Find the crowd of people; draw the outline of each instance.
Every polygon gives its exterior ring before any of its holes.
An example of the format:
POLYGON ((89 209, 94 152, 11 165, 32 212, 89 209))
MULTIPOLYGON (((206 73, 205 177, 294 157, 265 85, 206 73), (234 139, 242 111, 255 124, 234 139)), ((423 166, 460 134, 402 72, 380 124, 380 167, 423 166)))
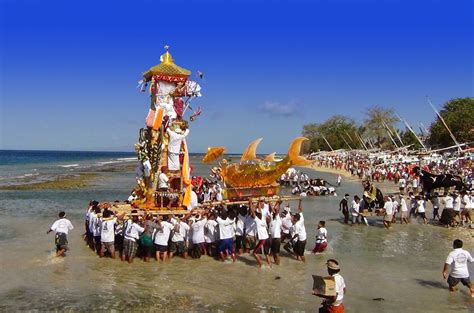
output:
MULTIPOLYGON (((392 223, 396 223, 398 217, 400 224, 408 224, 412 218, 420 219, 424 224, 439 222, 447 226, 472 225, 472 210, 474 207, 474 193, 466 191, 446 193, 440 196, 436 191, 433 196, 427 196, 415 191, 410 191, 407 196, 402 192, 398 194, 384 195, 384 205, 376 212, 383 215, 383 223, 386 228, 390 228, 392 223), (449 215, 443 219, 439 213, 446 209, 452 210, 453 214, 449 215), (431 203, 432 211, 427 215, 427 203, 431 203)), ((344 223, 353 225, 358 224, 363 224, 368 225, 367 217, 371 213, 365 206, 364 202, 358 195, 354 195, 352 201, 349 194, 345 194, 344 198, 339 202, 339 211, 341 211, 344 217, 344 223)))
MULTIPOLYGON (((267 265, 280 264, 280 250, 281 246, 298 260, 305 262, 305 250, 307 237, 301 200, 295 213, 288 203, 281 208, 283 202, 279 200, 272 203, 263 198, 255 202, 250 201, 246 204, 218 206, 204 210, 200 207, 181 215, 154 215, 150 214, 142 215, 135 210, 128 216, 112 211, 112 206, 92 201, 86 212, 85 225, 86 232, 84 238, 88 245, 101 257, 108 255, 114 259, 118 253, 123 261, 132 262, 137 255, 147 261, 154 257, 158 262, 171 259, 175 256, 199 258, 204 254, 224 261, 228 259, 235 261, 238 255, 251 254, 259 266, 263 265, 262 254, 267 265)), ((313 252, 323 252, 327 246, 327 231, 323 220, 318 225, 316 243, 313 252)))
POLYGON ((417 157, 411 156, 407 153, 387 153, 381 152, 372 154, 359 152, 347 151, 343 151, 330 154, 320 154, 311 156, 316 162, 317 166, 346 171, 351 175, 363 180, 370 180, 380 182, 387 181, 391 181, 397 184, 403 179, 406 187, 407 183, 415 184, 413 188, 418 188, 419 182, 414 182, 411 170, 415 164, 422 163, 424 164, 423 168, 434 174, 448 173, 460 176, 467 185, 472 186, 472 182, 474 178, 474 173, 472 169, 472 161, 470 156, 455 157, 450 154, 439 155, 434 153, 423 157, 417 157))

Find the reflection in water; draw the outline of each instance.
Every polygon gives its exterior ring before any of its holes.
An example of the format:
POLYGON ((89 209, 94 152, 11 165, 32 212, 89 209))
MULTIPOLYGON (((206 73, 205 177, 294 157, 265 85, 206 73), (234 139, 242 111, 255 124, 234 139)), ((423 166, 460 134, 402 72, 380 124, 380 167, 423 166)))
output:
MULTIPOLYGON (((371 226, 347 226, 341 223, 338 208, 339 197, 308 198, 304 200, 306 225, 308 236, 307 250, 313 247, 317 221, 326 219, 329 236, 329 248, 324 254, 307 256, 307 264, 299 263, 284 254, 280 267, 257 269, 253 258, 245 256, 235 263, 223 263, 204 257, 199 260, 184 260, 176 258, 166 264, 144 263, 137 259, 131 266, 109 258, 99 259, 82 243, 83 217, 84 207, 91 198, 112 200, 125 198, 134 181, 132 173, 112 173, 99 180, 94 188, 65 191, 9 191, 0 193, 0 208, 2 215, 0 222, 0 266, 3 284, 0 284, 0 311, 33 309, 40 310, 83 310, 89 308, 96 310, 148 309, 178 311, 185 310, 238 312, 261 311, 315 311, 321 300, 311 295, 312 274, 326 274, 325 262, 327 258, 339 259, 348 290, 345 301, 348 312, 399 312, 402 307, 404 312, 466 312, 474 310, 473 302, 465 292, 450 295, 441 276, 441 267, 456 235, 455 231, 416 223, 401 226, 397 224, 387 231, 382 227, 380 218, 371 220, 371 226), (44 234, 60 209, 67 211, 76 228, 70 235, 71 250, 65 259, 54 258, 53 238, 44 234), (382 297, 385 301, 373 301, 382 297)), ((361 194, 360 184, 346 183, 337 193, 361 194)), ((312 176, 335 180, 329 174, 313 174, 312 176)), ((206 169, 196 165, 196 175, 203 174, 206 169)), ((465 248, 472 251, 472 244, 468 243, 465 248)))

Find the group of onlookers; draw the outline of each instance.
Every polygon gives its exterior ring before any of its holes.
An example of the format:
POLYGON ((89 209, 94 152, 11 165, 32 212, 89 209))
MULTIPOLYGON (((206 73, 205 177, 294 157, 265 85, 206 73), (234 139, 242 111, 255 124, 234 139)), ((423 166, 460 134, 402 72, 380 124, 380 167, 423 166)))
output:
POLYGON ((352 176, 356 176, 360 179, 376 181, 390 181, 398 184, 400 179, 404 179, 407 186, 412 183, 412 168, 420 163, 424 164, 423 169, 435 174, 449 173, 461 176, 466 185, 471 185, 474 178, 474 173, 472 170, 472 161, 469 157, 455 158, 448 154, 436 157, 424 159, 414 158, 405 153, 394 153, 388 154, 384 153, 380 153, 373 155, 366 153, 342 151, 337 153, 330 154, 323 154, 312 156, 318 166, 348 171, 352 176))
MULTIPOLYGON (((432 196, 428 196, 410 191, 407 197, 402 193, 384 196, 384 205, 378 212, 384 216, 383 223, 386 228, 390 228, 391 224, 396 222, 397 216, 399 217, 400 224, 408 224, 411 218, 421 218, 424 224, 428 224, 427 205, 430 202, 432 208, 431 219, 433 222, 437 220, 448 226, 463 225, 472 223, 471 215, 474 208, 474 192, 470 192, 466 191, 447 193, 440 195, 436 191, 432 196), (443 220, 439 213, 446 209, 454 213, 450 215, 446 213, 448 221, 443 220)), ((368 210, 359 196, 355 195, 351 202, 349 198, 349 194, 346 194, 339 204, 339 210, 344 214, 344 223, 353 225, 363 223, 368 225, 367 217, 368 210)))

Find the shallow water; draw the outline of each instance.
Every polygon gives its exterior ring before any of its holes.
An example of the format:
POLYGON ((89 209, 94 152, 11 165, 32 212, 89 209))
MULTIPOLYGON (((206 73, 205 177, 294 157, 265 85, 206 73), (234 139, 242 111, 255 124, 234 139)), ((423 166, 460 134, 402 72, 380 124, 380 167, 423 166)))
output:
MULTIPOLYGON (((312 274, 326 274, 324 262, 328 258, 335 258, 340 261, 347 288, 345 303, 348 312, 473 312, 474 305, 465 288, 454 294, 450 294, 441 275, 443 263, 459 231, 415 223, 408 225, 395 225, 389 232, 383 228, 380 220, 372 219, 370 227, 360 226, 351 227, 342 224, 338 210, 339 197, 322 197, 305 199, 305 217, 308 236, 307 250, 312 249, 317 221, 326 219, 329 233, 329 249, 322 255, 307 255, 307 262, 303 264, 284 255, 280 266, 258 269, 253 259, 247 256, 241 258, 234 264, 228 262, 222 263, 206 257, 196 260, 184 260, 177 258, 166 264, 144 263, 137 259, 132 265, 124 264, 117 260, 99 259, 85 245, 82 240, 84 209, 90 199, 111 200, 126 198, 134 183, 134 173, 106 173, 91 187, 67 191, 55 190, 0 191, 0 269, 3 284, 0 284, 0 310, 58 310, 167 309, 171 311, 223 311, 227 312, 268 311, 316 311, 321 300, 311 295, 312 274), (76 228, 69 236, 71 250, 65 259, 54 257, 53 236, 45 233, 55 219, 58 211, 65 209, 76 228), (373 301, 382 297, 385 301, 373 301)), ((339 195, 361 193, 359 183, 347 182, 338 191, 339 195)), ((335 175, 311 172, 312 176, 335 180, 335 175)), ((207 169, 197 164, 195 171, 197 175, 205 173, 207 169)), ((472 239, 464 245, 467 250, 473 251, 472 239)))

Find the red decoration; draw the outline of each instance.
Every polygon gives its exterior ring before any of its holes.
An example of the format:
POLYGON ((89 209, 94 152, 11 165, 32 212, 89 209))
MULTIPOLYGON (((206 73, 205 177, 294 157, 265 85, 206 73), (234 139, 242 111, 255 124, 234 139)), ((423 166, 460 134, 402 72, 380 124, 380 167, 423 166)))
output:
POLYGON ((187 77, 185 76, 179 76, 161 75, 155 75, 153 76, 156 82, 158 80, 164 81, 175 82, 185 82, 187 81, 187 77))
POLYGON ((179 118, 182 118, 184 111, 184 102, 182 98, 175 98, 174 101, 174 109, 176 113, 179 118))

